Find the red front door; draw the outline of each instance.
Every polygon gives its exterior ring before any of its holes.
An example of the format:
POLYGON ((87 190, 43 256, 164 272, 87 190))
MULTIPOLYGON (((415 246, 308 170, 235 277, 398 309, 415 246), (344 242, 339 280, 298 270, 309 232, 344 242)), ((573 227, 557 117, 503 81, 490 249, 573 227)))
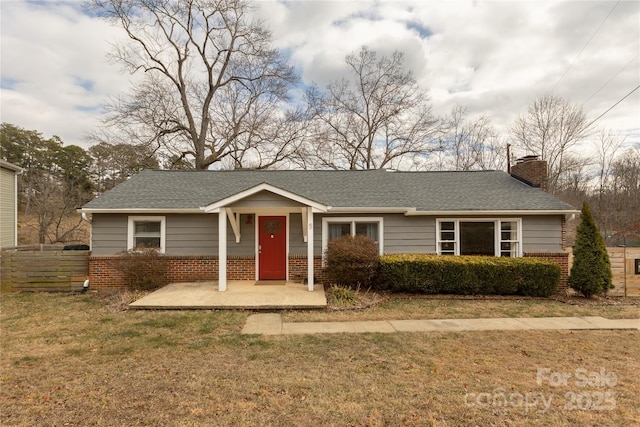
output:
POLYGON ((261 216, 259 219, 258 261, 259 267, 259 280, 286 280, 286 216, 261 216))

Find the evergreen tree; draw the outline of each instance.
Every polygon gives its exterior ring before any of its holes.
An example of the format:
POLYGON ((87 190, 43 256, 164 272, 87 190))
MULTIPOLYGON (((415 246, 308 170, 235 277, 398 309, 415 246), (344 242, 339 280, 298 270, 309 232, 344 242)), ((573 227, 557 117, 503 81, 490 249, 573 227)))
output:
POLYGON ((586 298, 590 298, 594 295, 605 293, 612 287, 612 276, 610 262, 604 241, 597 228, 588 205, 585 201, 582 208, 581 222, 577 229, 576 239, 574 247, 574 260, 569 279, 568 281, 571 288, 583 294, 586 298))

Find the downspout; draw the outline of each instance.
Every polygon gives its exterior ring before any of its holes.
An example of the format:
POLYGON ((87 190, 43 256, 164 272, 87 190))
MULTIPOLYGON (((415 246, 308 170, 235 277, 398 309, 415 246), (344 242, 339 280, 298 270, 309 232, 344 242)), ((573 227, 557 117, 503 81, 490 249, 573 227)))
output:
POLYGON ((81 215, 82 219, 87 222, 88 222, 91 226, 92 222, 88 217, 86 212, 82 212, 81 215))
POLYGON ((14 247, 18 247, 18 176, 24 172, 24 168, 20 168, 14 175, 14 201, 15 205, 14 210, 14 228, 13 243, 14 247))
MULTIPOLYGON (((81 216, 82 220, 86 221, 90 226, 90 248, 92 247, 91 242, 92 244, 92 222, 89 218, 86 212, 81 212, 81 216)), ((82 293, 87 292, 89 288, 89 284, 90 280, 88 276, 83 283, 82 293)))

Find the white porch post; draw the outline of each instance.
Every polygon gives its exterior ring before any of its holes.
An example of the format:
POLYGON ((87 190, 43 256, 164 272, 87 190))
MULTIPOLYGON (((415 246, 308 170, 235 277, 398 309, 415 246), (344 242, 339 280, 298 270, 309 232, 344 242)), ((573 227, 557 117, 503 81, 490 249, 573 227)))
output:
POLYGON ((227 279, 227 215, 226 208, 223 207, 219 209, 218 218, 218 232, 219 236, 218 247, 218 255, 219 259, 218 262, 219 266, 218 291, 226 291, 227 279))
POLYGON ((314 291, 314 231, 313 216, 313 212, 311 207, 306 207, 307 213, 307 242, 308 270, 307 274, 308 282, 308 291, 314 291))

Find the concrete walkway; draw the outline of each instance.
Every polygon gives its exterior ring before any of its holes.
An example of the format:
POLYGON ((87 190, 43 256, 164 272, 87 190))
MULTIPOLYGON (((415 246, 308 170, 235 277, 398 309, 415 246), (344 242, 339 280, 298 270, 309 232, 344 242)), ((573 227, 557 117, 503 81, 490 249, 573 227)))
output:
POLYGON ((418 332, 441 331, 484 331, 507 330, 617 330, 621 329, 640 330, 640 319, 620 319, 612 320, 601 317, 557 317, 535 318, 501 318, 455 319, 409 320, 369 321, 341 322, 302 322, 286 323, 282 321, 282 315, 275 313, 253 314, 248 317, 242 330, 241 334, 278 335, 310 334, 349 333, 368 333, 418 332))

